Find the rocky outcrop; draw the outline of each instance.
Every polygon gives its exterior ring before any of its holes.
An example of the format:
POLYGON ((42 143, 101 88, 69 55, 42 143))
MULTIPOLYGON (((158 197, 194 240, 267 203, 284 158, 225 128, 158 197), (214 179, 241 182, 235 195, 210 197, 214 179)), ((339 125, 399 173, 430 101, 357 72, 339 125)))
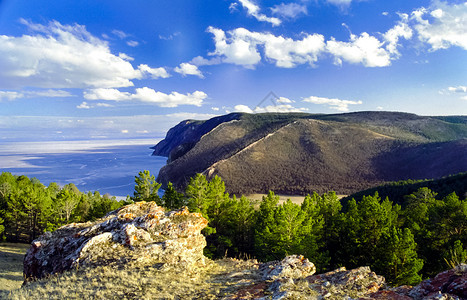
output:
POLYGON ((208 221, 199 214, 189 212, 187 208, 169 212, 165 212, 163 208, 158 206, 153 202, 138 202, 109 213, 107 216, 92 223, 74 223, 62 227, 52 233, 47 233, 33 242, 24 259, 24 277, 27 281, 41 278, 68 270, 88 266, 96 266, 106 264, 121 264, 141 266, 163 264, 175 264, 179 267, 188 267, 204 264, 203 248, 207 245, 204 236, 199 232, 207 226, 208 221))
POLYGON ((377 292, 385 285, 385 279, 371 271, 369 267, 362 267, 351 270, 347 270, 343 267, 330 272, 317 275, 313 275, 315 271, 314 265, 302 257, 298 256, 290 256, 279 262, 261 264, 258 269, 259 273, 263 274, 262 281, 246 287, 241 288, 237 293, 228 299, 337 299, 355 299, 367 297, 372 294, 377 292), (265 269, 269 271, 264 272, 265 269))
POLYGON ((415 299, 467 299, 467 264, 462 264, 450 270, 440 273, 433 278, 424 281, 414 288, 409 291, 407 295, 415 299))

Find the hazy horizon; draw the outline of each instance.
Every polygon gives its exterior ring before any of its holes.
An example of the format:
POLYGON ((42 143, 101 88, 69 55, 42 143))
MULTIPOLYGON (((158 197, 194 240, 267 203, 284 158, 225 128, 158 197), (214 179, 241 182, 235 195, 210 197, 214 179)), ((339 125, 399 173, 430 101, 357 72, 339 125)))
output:
POLYGON ((262 0, 211 0, 131 2, 121 0, 92 2, 86 1, 35 2, 6 0, 0 3, 0 141, 132 139, 163 137, 168 129, 185 119, 204 119, 232 112, 298 111, 312 113, 332 113, 360 111, 399 111, 424 115, 458 115, 467 113, 467 2, 458 0, 446 2, 437 0, 395 1, 322 0, 316 1, 295 0, 273 3, 262 0))

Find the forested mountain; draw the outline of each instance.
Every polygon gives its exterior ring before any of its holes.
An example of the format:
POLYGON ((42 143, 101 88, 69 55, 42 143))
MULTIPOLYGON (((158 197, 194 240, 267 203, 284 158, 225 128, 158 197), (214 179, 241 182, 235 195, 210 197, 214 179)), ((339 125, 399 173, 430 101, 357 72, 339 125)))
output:
POLYGON ((276 113, 254 114, 235 113, 203 121, 186 120, 171 129, 164 140, 154 147, 154 155, 169 156, 168 164, 161 169, 157 181, 165 185, 169 182, 182 189, 194 174, 203 173, 209 178, 219 175, 225 182, 228 191, 235 194, 265 193, 269 190, 287 194, 306 194, 314 191, 321 193, 334 189, 338 194, 348 194, 387 182, 411 179, 436 178, 467 171, 467 116, 443 117, 427 117, 395 112, 359 112, 343 114, 332 114, 276 113))

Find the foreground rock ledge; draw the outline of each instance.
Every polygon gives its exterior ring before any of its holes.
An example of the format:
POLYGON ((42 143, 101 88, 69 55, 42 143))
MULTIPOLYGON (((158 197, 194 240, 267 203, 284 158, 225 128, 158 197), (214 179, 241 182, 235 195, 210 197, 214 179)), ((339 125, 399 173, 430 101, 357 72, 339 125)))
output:
POLYGON ((159 264, 175 264, 179 267, 187 267, 204 265, 205 259, 202 252, 207 243, 201 231, 209 222, 198 213, 190 213, 186 207, 179 210, 168 212, 153 202, 139 202, 121 208, 94 222, 69 224, 60 228, 52 233, 46 233, 33 242, 24 259, 24 279, 28 281, 42 278, 68 270, 86 266, 94 266, 106 264, 134 264, 139 266, 159 264))

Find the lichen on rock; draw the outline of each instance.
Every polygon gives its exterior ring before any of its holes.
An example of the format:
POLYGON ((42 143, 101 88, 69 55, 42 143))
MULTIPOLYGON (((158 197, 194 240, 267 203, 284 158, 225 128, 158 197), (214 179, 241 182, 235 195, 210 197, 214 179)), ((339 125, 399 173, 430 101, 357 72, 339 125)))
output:
POLYGON ((178 264, 178 267, 188 267, 204 264, 203 248, 207 245, 201 230, 207 226, 208 221, 199 214, 190 213, 186 207, 179 210, 168 212, 153 202, 139 202, 121 208, 94 222, 69 224, 58 229, 52 233, 46 233, 33 242, 24 259, 24 277, 26 281, 42 278, 71 269, 108 264, 118 264, 122 263, 142 265, 161 264, 178 264))

